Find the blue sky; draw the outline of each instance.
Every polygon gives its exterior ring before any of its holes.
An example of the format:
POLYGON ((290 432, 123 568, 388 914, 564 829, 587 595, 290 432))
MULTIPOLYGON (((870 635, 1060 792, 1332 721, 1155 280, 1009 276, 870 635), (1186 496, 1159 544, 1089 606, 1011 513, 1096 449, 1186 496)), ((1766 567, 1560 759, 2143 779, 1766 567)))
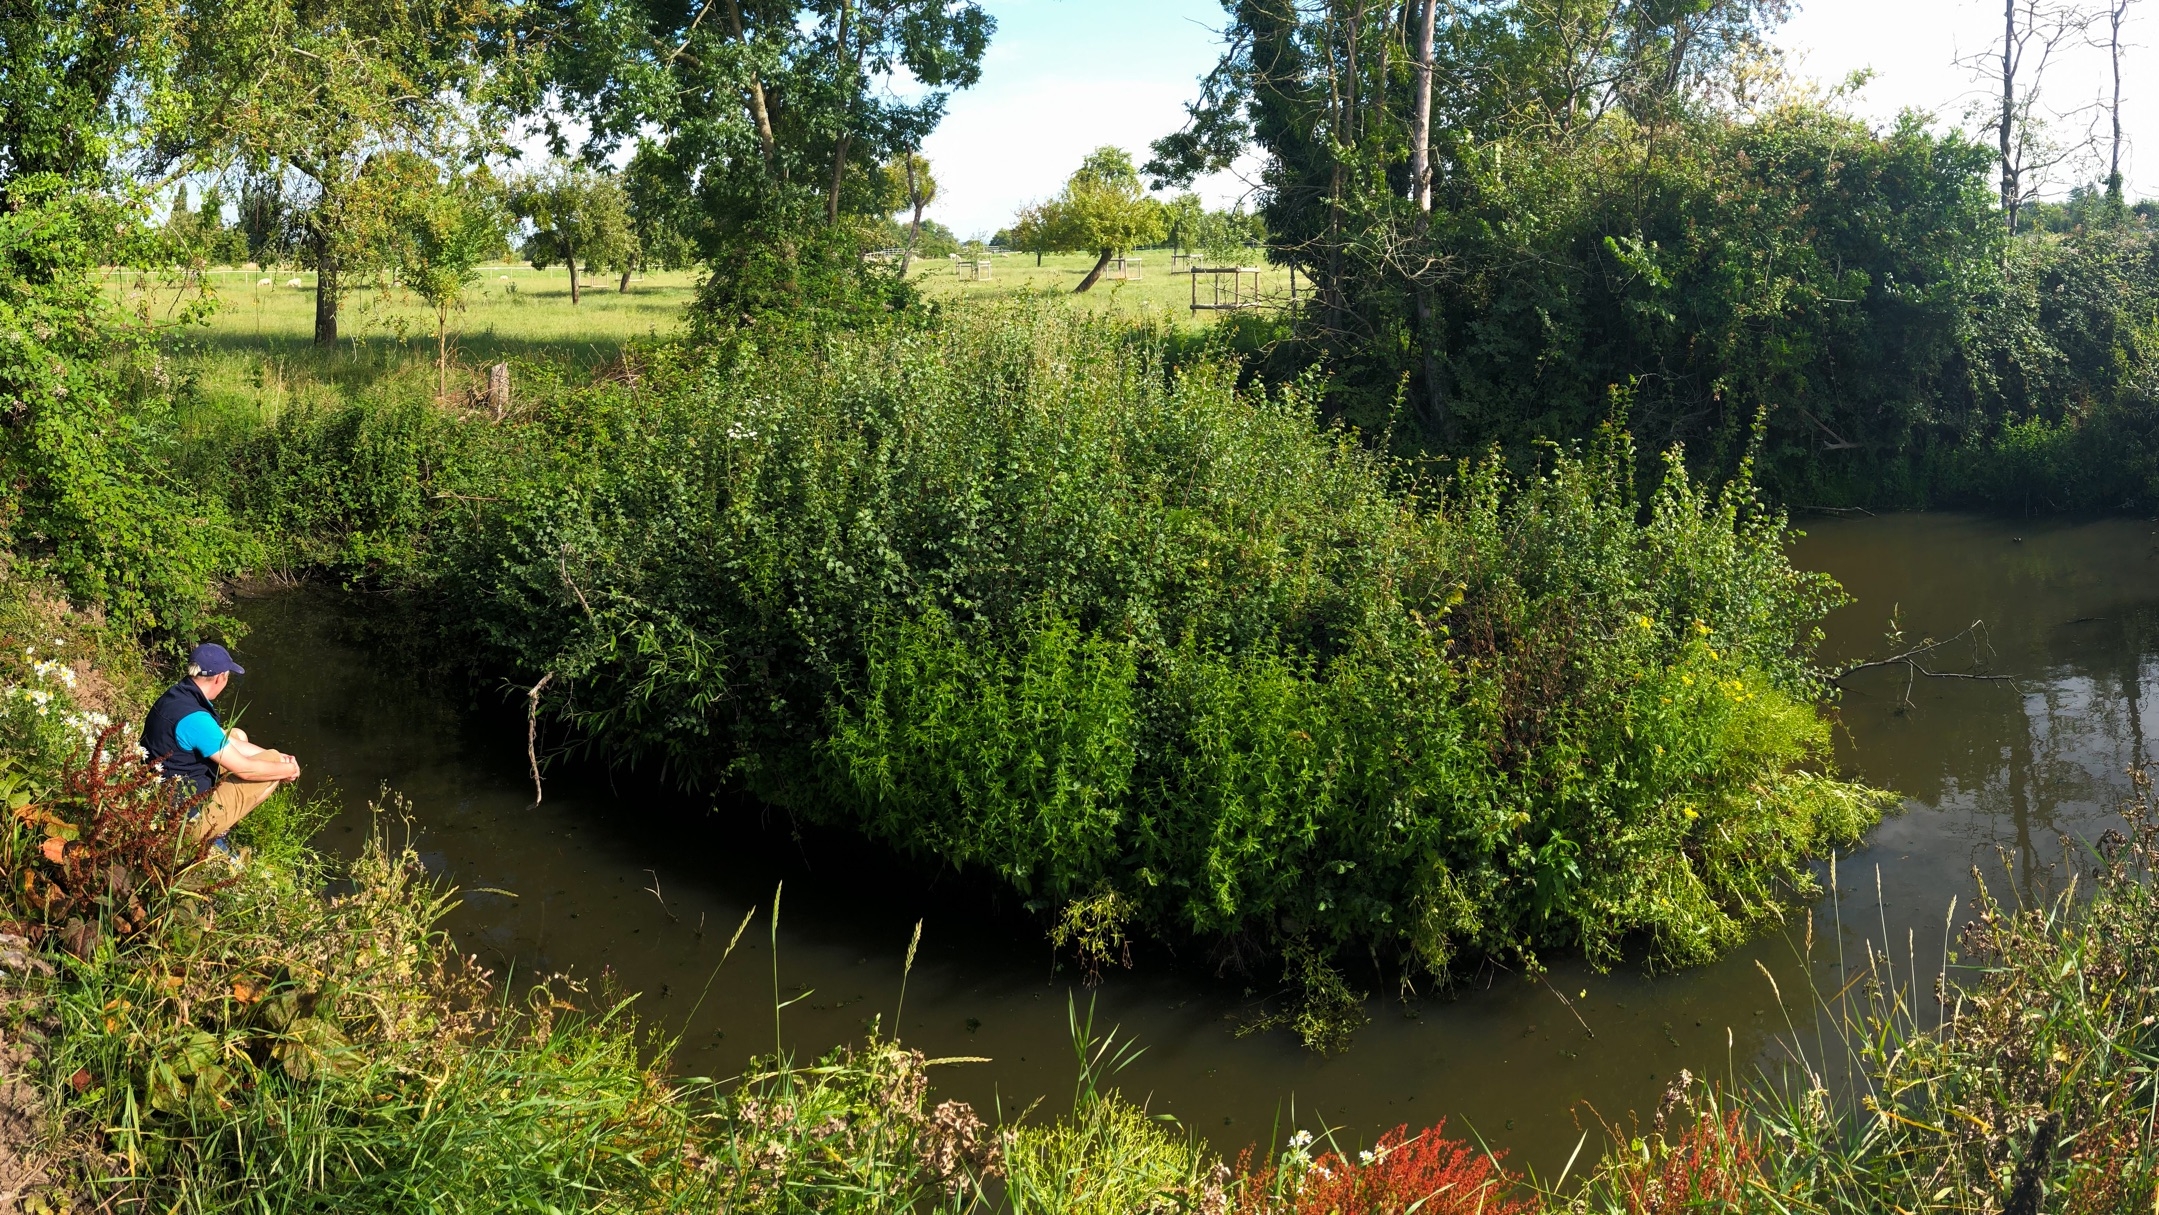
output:
MULTIPOLYGON (((1182 125, 1184 104, 1217 56, 1223 11, 1215 0, 988 0, 999 24, 978 87, 954 96, 947 118, 926 145, 942 190, 929 214, 964 236, 991 234, 1028 200, 1049 196, 1089 150, 1104 143, 1120 145, 1143 160, 1148 142, 1182 125)), ((1984 46, 1999 27, 2000 7, 1992 0, 1805 0, 1777 39, 1800 74, 1833 83, 1859 68, 1874 68, 1876 78, 1854 101, 1861 113, 1885 122, 1906 106, 1931 110, 1946 123, 1957 123, 1980 90, 1955 59, 1984 46)), ((2136 48, 2126 83, 2125 124, 2132 142, 2143 134, 2159 148, 2159 87, 2140 88, 2143 76, 2159 80, 2159 19, 2139 10, 2131 32, 2136 48)), ((2051 66, 2046 94, 2062 111, 2092 101, 2103 83, 2104 58, 2083 50, 2051 66)), ((1217 205, 1239 198, 1247 186, 1231 174, 1201 183, 1201 192, 1217 205)), ((2131 194, 2159 192, 2159 174, 2137 172, 2131 157, 2131 194)), ((2082 132, 2083 119, 2063 124, 2082 132)))

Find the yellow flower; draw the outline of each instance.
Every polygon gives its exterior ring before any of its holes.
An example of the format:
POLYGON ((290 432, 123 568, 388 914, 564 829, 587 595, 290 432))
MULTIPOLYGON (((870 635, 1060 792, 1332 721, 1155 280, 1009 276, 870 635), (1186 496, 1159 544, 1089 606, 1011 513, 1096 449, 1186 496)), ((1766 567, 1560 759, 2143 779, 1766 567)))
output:
POLYGON ((1699 818, 1698 812, 1690 806, 1682 808, 1682 812, 1687 819, 1692 820, 1699 818))
POLYGON ((1696 620, 1693 626, 1698 635, 1706 635, 1710 632, 1710 628, 1702 621, 1696 620))
POLYGON ((1692 686, 1694 681, 1691 675, 1686 675, 1682 674, 1682 681, 1683 685, 1690 687, 1692 686))
POLYGON ((1638 622, 1641 627, 1646 630, 1653 629, 1654 623, 1652 619, 1646 615, 1638 616, 1638 622))
POLYGON ((1719 660, 1721 656, 1716 649, 1712 648, 1707 651, 1713 660, 1719 660))

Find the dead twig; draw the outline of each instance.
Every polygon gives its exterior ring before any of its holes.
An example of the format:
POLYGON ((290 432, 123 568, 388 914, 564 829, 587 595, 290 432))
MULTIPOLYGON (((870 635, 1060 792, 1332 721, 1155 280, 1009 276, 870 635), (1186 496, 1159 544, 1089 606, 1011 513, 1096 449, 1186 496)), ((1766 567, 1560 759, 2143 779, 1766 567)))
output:
POLYGON ((1933 670, 1922 664, 1920 659, 1960 640, 1971 639, 1974 649, 1973 661, 1977 663, 1981 646, 1992 652, 1983 620, 1976 620, 1958 633, 1942 640, 1926 639, 1918 645, 1883 659, 1862 661, 1844 667, 1832 677, 1832 682, 1840 684, 1849 676, 1865 670, 1903 665, 1907 672, 1907 684, 1900 703, 1902 707, 1912 707, 1910 694, 1917 677, 1985 682, 2002 682, 2017 687, 2014 676, 1967 672, 1949 672, 1933 670))
POLYGON ((528 691, 528 759, 535 789, 534 808, 542 803, 544 792, 536 748, 537 734, 537 710, 541 694, 553 678, 553 672, 547 672, 528 691))

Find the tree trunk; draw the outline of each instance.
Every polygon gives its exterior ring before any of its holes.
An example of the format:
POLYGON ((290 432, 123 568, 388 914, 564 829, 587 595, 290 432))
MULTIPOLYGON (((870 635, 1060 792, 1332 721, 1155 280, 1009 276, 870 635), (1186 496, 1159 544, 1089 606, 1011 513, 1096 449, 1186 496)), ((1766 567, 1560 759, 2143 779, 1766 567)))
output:
POLYGON ((325 234, 317 236, 316 270, 318 278, 315 313, 314 342, 319 347, 335 346, 338 340, 338 273, 334 258, 328 251, 329 237, 325 234))
POLYGON ((1095 285, 1114 254, 1114 249, 1105 248, 1100 251, 1097 262, 1075 289, 1074 294, 1087 292, 1095 285))
POLYGON ((839 211, 840 193, 843 182, 847 154, 852 138, 844 133, 837 139, 827 201, 827 224, 836 224, 839 211))
POLYGON ((2110 32, 2109 45, 2112 76, 2110 172, 2107 181, 2107 196, 2113 209, 2119 213, 2123 202, 2123 185, 2120 166, 2123 141, 2120 108, 2121 104, 2121 29, 2127 7, 2133 0, 2112 0, 2109 10, 2110 32))
MULTIPOLYGON (((753 117, 759 138, 763 162, 768 173, 773 170, 776 157, 776 141, 760 76, 753 70, 749 80, 749 99, 753 117)), ((730 0, 728 10, 734 35, 746 52, 750 45, 745 33, 738 4, 730 0)))
POLYGON ((628 290, 632 274, 631 268, 624 268, 621 273, 618 294, 626 294, 628 290))
POLYGON ((448 308, 438 306, 438 399, 446 394, 447 335, 447 320, 448 308))
POLYGON ((1416 89, 1411 121, 1410 169, 1413 197, 1419 210, 1431 211, 1430 132, 1434 68, 1433 45, 1435 36, 1437 0, 1419 0, 1417 19, 1418 40, 1415 52, 1416 89))
POLYGON ((1038 248, 1036 251, 1037 257, 1037 268, 1041 267, 1043 263, 1044 251, 1038 248))
POLYGON ((2020 192, 2012 151, 2012 140, 2015 117, 2015 75, 2016 67, 2015 44, 2016 21, 2015 0, 2004 0, 2005 28, 2001 62, 2002 101, 1998 133, 2001 204, 2008 230, 2013 235, 2017 230, 2017 214, 2020 192))
MULTIPOLYGON (((845 163, 851 140, 850 133, 842 131, 837 138, 827 201, 827 224, 836 224, 839 210, 840 193, 844 178, 845 163)), ((848 38, 851 7, 849 0, 840 0, 836 29, 835 52, 837 62, 844 67, 848 62, 848 38)), ((860 51, 858 47, 854 63, 855 71, 846 81, 847 88, 857 87, 859 76, 860 51)), ((851 99, 847 109, 852 110, 851 99)))
POLYGON ((912 253, 918 238, 924 204, 920 196, 917 180, 914 154, 909 152, 907 163, 907 175, 909 198, 912 209, 912 217, 900 270, 900 278, 905 278, 911 266, 912 253))
POLYGON ((567 262, 569 274, 572 302, 574 306, 580 302, 580 288, 578 268, 574 257, 567 262))

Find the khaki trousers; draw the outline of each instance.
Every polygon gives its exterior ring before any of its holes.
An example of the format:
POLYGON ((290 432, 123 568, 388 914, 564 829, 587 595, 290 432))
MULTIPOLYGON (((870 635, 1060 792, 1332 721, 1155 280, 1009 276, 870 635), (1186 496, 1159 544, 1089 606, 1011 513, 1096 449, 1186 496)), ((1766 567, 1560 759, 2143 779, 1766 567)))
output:
POLYGON ((209 798, 197 811, 189 825, 191 840, 217 840, 270 797, 285 782, 277 781, 246 781, 227 777, 217 784, 209 798))

